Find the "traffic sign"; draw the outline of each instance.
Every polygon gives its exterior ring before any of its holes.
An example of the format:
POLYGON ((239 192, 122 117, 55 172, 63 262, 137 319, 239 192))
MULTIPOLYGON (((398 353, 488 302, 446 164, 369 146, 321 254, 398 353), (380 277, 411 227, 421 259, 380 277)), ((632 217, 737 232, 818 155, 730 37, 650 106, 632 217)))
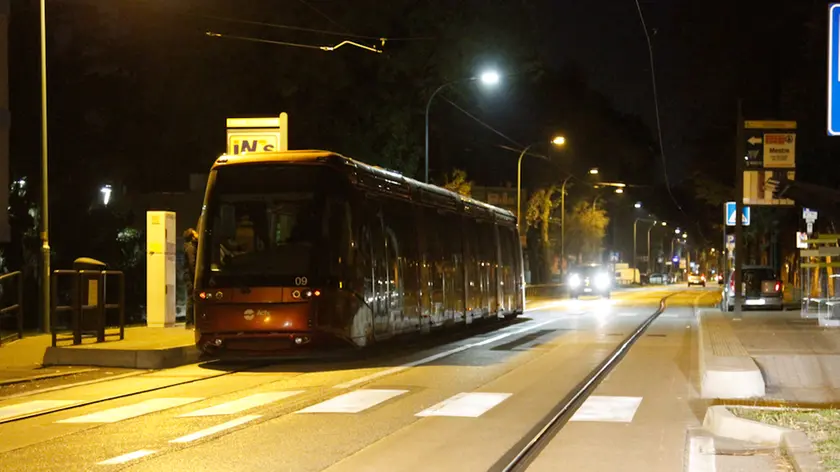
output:
POLYGON ((827 130, 829 135, 834 136, 840 135, 840 57, 837 56, 840 54, 840 4, 832 4, 829 9, 828 60, 827 115, 827 130))
POLYGON ((765 133, 764 138, 763 159, 765 168, 795 168, 795 133, 765 133))
POLYGON ((227 154, 236 155, 243 153, 254 153, 280 151, 288 150, 288 116, 285 112, 275 117, 245 118, 230 118, 226 119, 227 131, 227 154))
MULTIPOLYGON (((735 226, 736 224, 735 216, 736 210, 736 202, 726 202, 725 211, 726 218, 726 222, 727 226, 735 226)), ((743 206, 742 221, 742 225, 746 226, 750 226, 751 212, 749 206, 743 206)))

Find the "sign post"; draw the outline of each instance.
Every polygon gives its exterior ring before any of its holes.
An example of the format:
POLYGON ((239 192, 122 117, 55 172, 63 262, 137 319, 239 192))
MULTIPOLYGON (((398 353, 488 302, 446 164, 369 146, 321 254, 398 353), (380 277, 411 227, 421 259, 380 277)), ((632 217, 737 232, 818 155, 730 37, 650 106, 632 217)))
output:
POLYGON ((284 112, 277 117, 255 118, 230 118, 226 119, 227 131, 227 145, 226 154, 235 155, 246 153, 284 151, 288 150, 288 114, 284 112))
MULTIPOLYGON (((773 190, 774 180, 781 180, 783 174, 788 179, 795 178, 795 148, 797 123, 793 121, 755 120, 743 120, 742 100, 738 101, 738 121, 736 133, 736 195, 735 210, 731 215, 735 221, 734 280, 735 286, 734 309, 736 318, 740 316, 743 302, 741 269, 744 261, 743 246, 743 227, 749 223, 734 216, 742 213, 744 205, 789 206, 795 204, 792 200, 775 198, 773 190)), ((731 216, 727 208, 727 218, 731 216)))

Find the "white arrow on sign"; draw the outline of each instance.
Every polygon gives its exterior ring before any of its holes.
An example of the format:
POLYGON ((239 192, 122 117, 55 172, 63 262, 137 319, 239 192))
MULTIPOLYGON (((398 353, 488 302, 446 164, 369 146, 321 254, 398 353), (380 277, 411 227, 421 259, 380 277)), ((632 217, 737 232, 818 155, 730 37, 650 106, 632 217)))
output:
POLYGON ((753 136, 754 137, 750 137, 747 142, 752 145, 756 145, 761 144, 763 140, 762 139, 761 137, 753 136))

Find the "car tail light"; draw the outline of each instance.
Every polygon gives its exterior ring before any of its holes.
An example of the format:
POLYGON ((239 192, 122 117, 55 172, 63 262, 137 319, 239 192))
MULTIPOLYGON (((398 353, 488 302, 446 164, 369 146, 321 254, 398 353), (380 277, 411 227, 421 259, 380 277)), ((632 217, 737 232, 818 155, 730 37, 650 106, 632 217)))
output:
POLYGON ((734 293, 735 285, 734 280, 730 280, 729 287, 729 288, 732 293, 734 293))
POLYGON ((775 292, 780 292, 782 287, 782 285, 780 281, 776 281, 774 289, 775 292))

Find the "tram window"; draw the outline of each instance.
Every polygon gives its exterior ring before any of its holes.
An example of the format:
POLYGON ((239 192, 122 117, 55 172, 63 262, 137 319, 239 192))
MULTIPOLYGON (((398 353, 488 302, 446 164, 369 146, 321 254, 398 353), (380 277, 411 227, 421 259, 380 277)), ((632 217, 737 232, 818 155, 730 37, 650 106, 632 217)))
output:
MULTIPOLYGON (((330 242, 324 230, 333 224, 328 201, 341 201, 343 185, 339 174, 326 166, 275 165, 245 165, 224 167, 215 171, 206 213, 206 227, 213 228, 209 234, 209 244, 204 245, 210 268, 217 275, 280 276, 286 277, 303 276, 311 277, 330 268, 325 259, 331 253, 323 248, 330 242)), ((336 218, 344 211, 336 207, 336 218)))

